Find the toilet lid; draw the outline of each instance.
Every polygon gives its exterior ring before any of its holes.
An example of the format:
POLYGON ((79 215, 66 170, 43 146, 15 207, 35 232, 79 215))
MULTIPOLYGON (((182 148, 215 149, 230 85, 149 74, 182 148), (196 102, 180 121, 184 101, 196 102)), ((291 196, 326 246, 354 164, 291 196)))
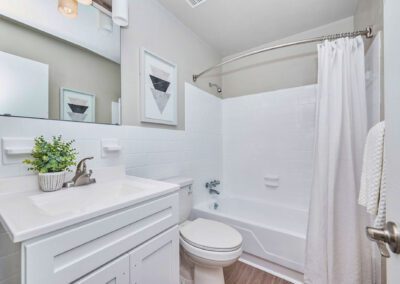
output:
POLYGON ((213 251, 232 251, 237 249, 241 247, 242 243, 242 236, 238 231, 231 227, 225 224, 216 221, 199 218, 181 227, 180 232, 181 236, 185 241, 194 246, 203 249, 213 251))

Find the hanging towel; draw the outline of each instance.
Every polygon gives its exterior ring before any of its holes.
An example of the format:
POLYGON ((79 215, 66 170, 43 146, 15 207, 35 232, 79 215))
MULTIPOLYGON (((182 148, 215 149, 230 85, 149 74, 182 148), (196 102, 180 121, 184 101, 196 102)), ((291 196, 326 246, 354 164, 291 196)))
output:
POLYGON ((375 219, 374 226, 374 227, 379 228, 384 228, 384 227, 386 223, 386 172, 385 174, 386 168, 386 162, 385 155, 384 155, 382 174, 381 185, 379 203, 377 215, 375 219))
POLYGON ((386 218, 386 189, 385 166, 384 144, 385 124, 383 121, 371 128, 368 134, 364 150, 363 166, 362 171, 360 187, 359 202, 360 205, 364 206, 369 214, 376 216, 374 226, 378 228, 383 228, 386 218))

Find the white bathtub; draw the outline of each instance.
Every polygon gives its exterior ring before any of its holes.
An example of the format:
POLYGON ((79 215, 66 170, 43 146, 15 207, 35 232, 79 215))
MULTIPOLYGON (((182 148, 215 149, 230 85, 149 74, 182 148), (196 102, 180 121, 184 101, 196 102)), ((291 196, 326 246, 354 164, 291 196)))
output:
POLYGON ((217 220, 235 227, 242 235, 244 239, 244 251, 249 254, 268 261, 301 273, 303 272, 304 262, 307 221, 307 211, 299 210, 253 200, 245 200, 241 198, 220 198, 218 201, 218 209, 214 210, 214 202, 201 204, 193 209, 193 216, 217 220))

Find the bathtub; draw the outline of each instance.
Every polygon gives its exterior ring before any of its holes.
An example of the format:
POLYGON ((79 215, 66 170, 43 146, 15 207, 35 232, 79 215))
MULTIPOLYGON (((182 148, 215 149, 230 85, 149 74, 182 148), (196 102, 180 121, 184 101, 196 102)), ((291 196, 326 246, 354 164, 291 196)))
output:
POLYGON ((246 253, 297 272, 303 273, 307 222, 307 211, 294 209, 255 200, 247 200, 240 198, 220 198, 211 202, 201 204, 195 207, 192 213, 193 217, 198 218, 198 217, 217 220, 235 227, 243 235, 243 244, 244 252, 246 253), (218 202, 218 208, 214 209, 214 202, 218 202))

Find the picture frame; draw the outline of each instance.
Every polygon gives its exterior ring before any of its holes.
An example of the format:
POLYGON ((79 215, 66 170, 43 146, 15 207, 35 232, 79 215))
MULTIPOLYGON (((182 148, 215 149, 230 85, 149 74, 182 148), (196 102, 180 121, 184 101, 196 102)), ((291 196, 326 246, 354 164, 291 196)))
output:
POLYGON ((177 125, 177 65, 143 48, 142 47, 140 55, 140 104, 141 122, 171 125, 177 125))
POLYGON ((60 90, 60 119, 67 121, 75 121, 82 122, 95 123, 95 117, 96 108, 95 99, 95 95, 77 90, 72 89, 63 87, 60 90))

